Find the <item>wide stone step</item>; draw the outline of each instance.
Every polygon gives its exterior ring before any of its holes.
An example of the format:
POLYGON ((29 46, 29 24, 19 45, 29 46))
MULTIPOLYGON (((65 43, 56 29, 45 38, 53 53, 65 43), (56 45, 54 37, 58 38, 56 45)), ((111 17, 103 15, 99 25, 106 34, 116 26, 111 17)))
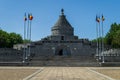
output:
POLYGON ((59 61, 40 61, 36 62, 37 61, 33 62, 30 62, 29 65, 32 66, 92 66, 92 67, 96 66, 100 66, 98 63, 94 62, 91 63, 87 62, 75 62, 69 61, 65 62, 59 61))
POLYGON ((33 57, 31 61, 29 63, 30 66, 99 66, 99 65, 95 59, 94 57, 90 56, 37 56, 33 57))
POLYGON ((70 61, 68 60, 75 61, 81 61, 94 62, 96 61, 95 58, 91 57, 84 57, 86 56, 80 57, 67 57, 59 56, 51 57, 47 57, 43 56, 45 57, 41 56, 36 56, 38 57, 34 57, 33 56, 32 61, 47 61, 45 60, 49 61, 48 60, 61 61, 70 61))

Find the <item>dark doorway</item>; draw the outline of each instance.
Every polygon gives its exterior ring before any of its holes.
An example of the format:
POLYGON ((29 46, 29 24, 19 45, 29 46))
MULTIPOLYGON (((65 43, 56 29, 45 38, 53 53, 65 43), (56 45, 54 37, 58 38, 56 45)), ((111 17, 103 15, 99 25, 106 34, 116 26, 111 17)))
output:
POLYGON ((61 36, 61 40, 64 40, 64 36, 61 36))
POLYGON ((56 56, 70 56, 71 55, 71 51, 69 46, 65 45, 58 45, 60 46, 56 47, 54 52, 56 56))
POLYGON ((60 50, 58 55, 61 56, 63 55, 63 49, 60 50))

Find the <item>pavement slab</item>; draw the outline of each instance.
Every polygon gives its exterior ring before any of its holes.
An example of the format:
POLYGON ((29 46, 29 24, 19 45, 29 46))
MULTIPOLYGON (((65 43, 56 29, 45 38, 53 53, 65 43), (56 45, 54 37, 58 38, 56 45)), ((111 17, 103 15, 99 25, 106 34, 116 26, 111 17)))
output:
POLYGON ((39 72, 30 78, 25 80, 116 80, 114 79, 113 79, 108 76, 104 75, 92 70, 92 68, 84 67, 45 67, 42 69, 43 70, 39 72))

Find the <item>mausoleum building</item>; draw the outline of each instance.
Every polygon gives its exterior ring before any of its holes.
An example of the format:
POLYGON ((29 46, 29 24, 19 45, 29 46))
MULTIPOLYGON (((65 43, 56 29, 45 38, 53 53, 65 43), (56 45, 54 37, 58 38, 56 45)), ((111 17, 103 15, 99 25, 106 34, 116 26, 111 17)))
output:
MULTIPOLYGON (((90 41, 87 39, 79 39, 78 36, 74 35, 74 27, 72 27, 72 26, 68 21, 66 18, 65 14, 64 16, 64 11, 62 8, 61 13, 61 15, 60 15, 58 20, 52 28, 51 26, 51 30, 52 34, 51 35, 41 39, 41 40, 33 42, 30 45, 31 49, 31 53, 32 53, 38 56, 93 56, 95 54, 95 50, 94 45, 92 45, 90 41)), ((21 45, 14 45, 14 48, 19 48, 17 47, 21 45)))

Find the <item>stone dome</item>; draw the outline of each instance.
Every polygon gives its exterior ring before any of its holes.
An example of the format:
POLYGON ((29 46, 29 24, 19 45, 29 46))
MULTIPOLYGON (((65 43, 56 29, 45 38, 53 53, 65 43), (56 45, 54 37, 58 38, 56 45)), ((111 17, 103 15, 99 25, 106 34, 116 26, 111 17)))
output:
POLYGON ((67 20, 65 15, 64 14, 64 10, 62 9, 61 11, 61 15, 60 15, 58 20, 54 26, 52 28, 52 35, 55 36, 73 36, 74 34, 74 29, 73 28, 67 20))

